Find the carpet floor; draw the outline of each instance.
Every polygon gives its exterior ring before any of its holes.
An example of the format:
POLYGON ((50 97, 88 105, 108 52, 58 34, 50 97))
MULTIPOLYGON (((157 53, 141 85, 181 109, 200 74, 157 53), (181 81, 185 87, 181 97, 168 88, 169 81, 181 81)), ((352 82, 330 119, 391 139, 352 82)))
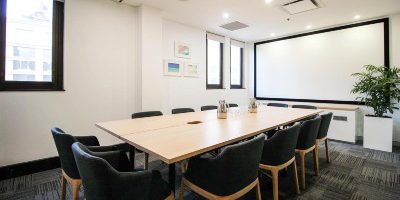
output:
MULTIPOLYGON (((395 153, 390 153, 366 149, 359 145, 341 143, 339 142, 330 141, 329 145, 330 149, 331 163, 326 163, 324 146, 320 146, 320 176, 314 176, 312 154, 306 155, 306 190, 302 190, 300 195, 295 195, 291 168, 289 168, 287 174, 279 177, 279 199, 302 199, 306 200, 321 199, 335 199, 369 200, 373 199, 400 200, 400 153, 398 148, 395 153)), ((1 181, 0 182, 0 200, 40 199, 47 200, 60 199, 60 183, 61 169, 56 169, 38 173, 1 181)), ((272 183, 268 176, 263 175, 260 177, 262 196, 263 199, 272 199, 272 183)), ((160 170, 167 181, 168 166, 158 161, 151 159, 150 168, 160 170)), ((185 200, 196 200, 202 198, 195 194, 190 192, 185 192, 185 200)), ((255 199, 254 190, 241 199, 255 199)), ((137 154, 137 165, 142 165, 143 155, 137 154)), ((71 188, 67 187, 67 199, 72 199, 71 188)), ((179 169, 177 169, 177 178, 176 184, 179 188, 180 178, 179 169)), ((83 194, 83 188, 81 188, 80 199, 84 199, 83 194)), ((299 174, 300 170, 298 166, 299 174)))

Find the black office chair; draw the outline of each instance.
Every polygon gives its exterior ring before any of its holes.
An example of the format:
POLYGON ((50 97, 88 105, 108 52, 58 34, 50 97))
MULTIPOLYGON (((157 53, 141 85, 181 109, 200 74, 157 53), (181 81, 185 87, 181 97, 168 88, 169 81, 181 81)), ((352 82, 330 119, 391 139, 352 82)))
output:
POLYGON ((140 112, 132 114, 132 119, 140 118, 151 117, 157 116, 161 116, 164 114, 160 111, 149 111, 145 112, 140 112))
POLYGON ((296 193, 299 194, 299 187, 298 182, 297 169, 295 155, 295 150, 300 129, 300 123, 289 128, 281 130, 275 133, 273 137, 267 140, 265 140, 261 160, 259 165, 260 169, 265 170, 271 171, 273 183, 273 192, 274 200, 278 200, 278 184, 279 170, 286 169, 289 165, 293 165, 293 173, 294 177, 295 189, 296 193))
POLYGON ((229 108, 236 107, 238 107, 238 104, 237 104, 232 103, 228 104, 229 108))
POLYGON ((321 114, 321 123, 319 128, 318 135, 316 141, 316 150, 319 151, 318 147, 321 142, 325 142, 326 156, 327 162, 329 163, 330 161, 328 147, 328 140, 327 135, 332 118, 333 114, 332 112, 328 112, 330 113, 321 114))
MULTIPOLYGON (((308 109, 315 110, 318 108, 316 106, 306 105, 293 105, 292 108, 308 109)), ((312 119, 313 119, 317 116, 319 115, 315 115, 308 117, 300 121, 306 121, 312 119)))
POLYGON ((208 106, 203 106, 201 107, 201 111, 214 110, 218 109, 218 106, 212 105, 206 105, 208 106))
POLYGON ((66 184, 67 182, 71 185, 73 194, 73 200, 78 199, 79 195, 79 191, 81 183, 81 177, 78 171, 76 163, 72 152, 71 145, 76 142, 80 142, 88 146, 92 149, 96 151, 118 151, 125 152, 126 148, 122 146, 112 145, 114 146, 99 146, 99 140, 94 136, 72 136, 66 133, 61 129, 56 127, 51 129, 52 135, 59 155, 62 171, 62 190, 61 199, 64 200, 65 198, 66 184))
POLYGON ((195 110, 191 108, 174 108, 176 109, 172 109, 172 114, 179 114, 184 113, 195 112, 195 110))
POLYGON ((289 107, 288 104, 280 103, 268 103, 267 106, 276 107, 281 107, 288 108, 289 107))
MULTIPOLYGON (((276 107, 288 108, 289 107, 288 104, 278 103, 268 103, 267 106, 276 107)), ((279 130, 281 129, 279 127, 278 129, 267 131, 269 132, 266 132, 268 138, 270 138, 279 130)), ((284 128, 287 127, 292 126, 295 124, 293 123, 291 124, 289 124, 285 126, 283 126, 284 128)))
POLYGON ((317 107, 316 106, 306 105, 292 105, 292 108, 296 108, 307 109, 317 109, 317 107))
MULTIPOLYGON (((160 111, 147 111, 145 112, 139 112, 132 114, 132 119, 143 118, 150 117, 161 116, 164 114, 160 111)), ((145 157, 144 165, 144 169, 147 170, 149 166, 148 164, 149 160, 149 155, 148 153, 144 153, 145 157)), ((135 153, 134 149, 133 151, 134 147, 131 147, 132 150, 131 150, 130 154, 133 154, 133 158, 135 153)), ((135 150, 139 153, 143 153, 143 151, 137 149, 135 150)))
POLYGON ((123 200, 134 199, 145 200, 149 199, 153 200, 170 199, 174 199, 171 191, 167 183, 163 180, 159 171, 143 171, 133 172, 118 170, 125 167, 123 160, 127 159, 126 154, 122 154, 114 151, 108 152, 93 152, 80 143, 74 143, 72 146, 72 150, 80 173, 82 177, 82 181, 85 192, 85 198, 88 200, 103 200, 116 199, 123 200))
POLYGON ((296 147, 296 153, 298 153, 300 157, 301 167, 301 183, 302 189, 305 189, 305 154, 309 153, 309 152, 313 151, 314 155, 314 167, 315 175, 319 176, 318 165, 318 151, 315 150, 317 137, 321 121, 321 117, 319 115, 318 117, 302 122, 296 147))
POLYGON ((189 159, 188 168, 182 179, 180 193, 180 199, 183 199, 183 193, 185 188, 189 188, 207 199, 216 199, 220 198, 229 199, 238 198, 256 187, 258 194, 257 198, 261 199, 258 176, 258 169, 265 137, 264 135, 260 135, 252 139, 233 145, 228 146, 222 150, 220 154, 216 157, 208 158, 196 157, 189 159))

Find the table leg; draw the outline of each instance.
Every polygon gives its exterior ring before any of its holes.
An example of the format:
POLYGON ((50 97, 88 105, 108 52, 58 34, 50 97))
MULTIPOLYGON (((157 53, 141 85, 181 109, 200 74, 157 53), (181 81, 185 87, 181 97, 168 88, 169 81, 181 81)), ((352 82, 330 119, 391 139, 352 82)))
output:
POLYGON ((175 193, 175 163, 171 163, 173 164, 169 164, 169 185, 172 191, 175 193))
POLYGON ((135 147, 130 145, 129 148, 129 155, 130 163, 133 168, 135 168, 135 153, 136 149, 135 147))

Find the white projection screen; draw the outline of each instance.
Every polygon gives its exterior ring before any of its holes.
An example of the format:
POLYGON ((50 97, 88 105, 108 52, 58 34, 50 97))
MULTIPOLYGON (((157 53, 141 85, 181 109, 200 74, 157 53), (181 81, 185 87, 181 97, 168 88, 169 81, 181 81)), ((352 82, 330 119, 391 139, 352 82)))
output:
POLYGON ((370 64, 381 66, 383 65, 388 66, 389 60, 388 51, 389 47, 388 34, 388 18, 378 20, 334 28, 284 38, 261 42, 255 44, 255 95, 256 99, 270 100, 293 101, 321 102, 328 103, 347 103, 351 104, 360 103, 355 101, 356 95, 351 94, 351 90, 356 80, 351 74, 362 71, 364 65, 370 64))

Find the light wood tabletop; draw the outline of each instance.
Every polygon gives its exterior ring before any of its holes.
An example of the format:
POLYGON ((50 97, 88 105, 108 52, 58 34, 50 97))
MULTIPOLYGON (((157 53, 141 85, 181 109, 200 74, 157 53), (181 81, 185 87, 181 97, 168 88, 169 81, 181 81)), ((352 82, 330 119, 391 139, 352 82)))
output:
POLYGON ((216 110, 209 110, 211 111, 196 112, 186 113, 171 115, 166 115, 150 117, 145 118, 129 119, 113 121, 96 123, 96 126, 117 137, 122 139, 124 135, 127 135, 135 133, 143 132, 160 129, 172 127, 186 124, 191 121, 200 121, 205 122, 216 119, 216 110))
POLYGON ((236 108, 231 108, 228 114, 228 119, 217 119, 216 110, 178 114, 136 119, 123 120, 98 123, 95 125, 100 128, 143 151, 159 159, 168 164, 178 162, 203 153, 259 134, 266 131, 318 114, 320 110, 297 109, 260 106, 257 113, 251 113, 247 112, 247 108, 242 107, 236 108), (202 123, 196 124, 187 124, 193 121, 199 121, 202 123))

